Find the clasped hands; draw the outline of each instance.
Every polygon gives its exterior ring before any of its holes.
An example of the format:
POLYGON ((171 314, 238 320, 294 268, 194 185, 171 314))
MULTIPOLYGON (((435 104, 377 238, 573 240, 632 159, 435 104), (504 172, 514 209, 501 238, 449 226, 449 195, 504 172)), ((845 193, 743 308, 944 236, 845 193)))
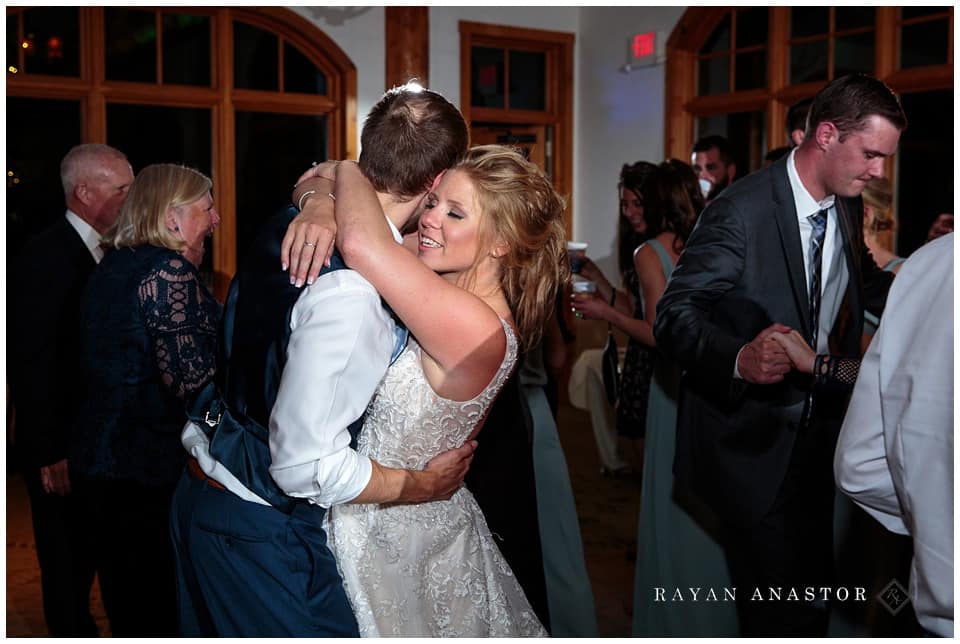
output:
POLYGON ((772 384, 782 381, 787 373, 794 369, 804 373, 812 373, 816 356, 814 351, 799 332, 779 323, 774 323, 762 331, 750 342, 742 348, 737 359, 737 368, 741 377, 748 382, 756 384, 772 384))

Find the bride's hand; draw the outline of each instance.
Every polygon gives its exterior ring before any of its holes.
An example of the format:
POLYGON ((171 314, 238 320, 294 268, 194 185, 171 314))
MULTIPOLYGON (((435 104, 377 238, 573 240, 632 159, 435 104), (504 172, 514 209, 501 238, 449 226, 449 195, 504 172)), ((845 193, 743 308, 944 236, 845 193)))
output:
POLYGON ((769 337, 781 345, 787 354, 795 369, 802 372, 812 374, 814 369, 816 354, 800 333, 795 330, 792 330, 788 333, 773 332, 769 337))
POLYGON ((313 178, 323 178, 334 182, 337 164, 340 162, 332 160, 313 165, 300 176, 295 183, 295 187, 307 180, 313 178))
POLYGON ((281 244, 281 269, 290 271, 290 283, 299 287, 305 283, 311 284, 315 281, 324 265, 328 265, 333 252, 337 227, 334 215, 334 200, 332 196, 332 183, 325 179, 312 178, 295 190, 294 195, 301 211, 290 223, 281 244))

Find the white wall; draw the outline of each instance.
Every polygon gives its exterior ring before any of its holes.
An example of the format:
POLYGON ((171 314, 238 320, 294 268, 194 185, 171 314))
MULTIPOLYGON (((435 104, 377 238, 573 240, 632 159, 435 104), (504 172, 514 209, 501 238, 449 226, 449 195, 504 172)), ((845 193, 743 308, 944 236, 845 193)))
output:
POLYGON ((310 6, 312 7, 288 7, 312 22, 338 45, 351 60, 357 69, 357 112, 358 118, 356 148, 359 152, 359 135, 364 118, 385 90, 385 12, 383 7, 342 7, 310 6))
POLYGON ((576 89, 579 99, 575 119, 575 212, 573 236, 589 243, 588 254, 615 284, 617 275, 616 230, 619 204, 616 186, 621 165, 641 160, 656 162, 663 160, 664 149, 665 97, 664 65, 635 69, 627 75, 619 70, 627 60, 627 46, 631 35, 651 31, 661 32, 660 51, 686 7, 590 7, 582 9, 578 34, 580 72, 576 89))
MULTIPOLYGON (((429 86, 460 105, 460 57, 458 24, 460 20, 573 33, 576 38, 574 56, 574 134, 573 235, 590 243, 589 254, 612 279, 616 274, 615 244, 618 207, 616 184, 621 164, 640 160, 658 162, 663 158, 664 100, 664 72, 662 64, 624 74, 618 70, 626 61, 628 39, 637 32, 660 31, 665 42, 686 7, 467 7, 431 6, 429 17, 429 86)), ((384 8, 380 7, 323 7, 290 7, 314 23, 343 49, 357 67, 358 91, 357 111, 360 122, 385 90, 384 8)))

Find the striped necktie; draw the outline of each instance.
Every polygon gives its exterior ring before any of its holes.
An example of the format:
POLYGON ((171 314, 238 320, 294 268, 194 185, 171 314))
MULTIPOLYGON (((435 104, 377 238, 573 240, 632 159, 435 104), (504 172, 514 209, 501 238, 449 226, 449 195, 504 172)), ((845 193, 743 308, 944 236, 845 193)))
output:
POLYGON ((821 283, 822 269, 822 258, 826 227, 827 210, 820 210, 815 214, 808 217, 812 225, 809 254, 811 272, 809 293, 810 301, 810 325, 811 347, 817 352, 818 331, 820 324, 821 283))

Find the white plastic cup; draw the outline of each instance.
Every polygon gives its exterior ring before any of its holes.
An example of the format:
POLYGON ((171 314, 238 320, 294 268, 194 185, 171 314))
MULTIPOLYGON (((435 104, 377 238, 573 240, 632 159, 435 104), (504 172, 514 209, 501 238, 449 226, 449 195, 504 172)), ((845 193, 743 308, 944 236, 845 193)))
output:
POLYGON ((579 273, 586 257, 586 250, 589 244, 585 242, 567 241, 567 253, 569 258, 571 271, 574 273, 579 273))
POLYGON ((592 281, 584 279, 574 279, 571 283, 571 289, 572 293, 577 294, 583 293, 584 294, 592 294, 597 292, 597 285, 592 281))

